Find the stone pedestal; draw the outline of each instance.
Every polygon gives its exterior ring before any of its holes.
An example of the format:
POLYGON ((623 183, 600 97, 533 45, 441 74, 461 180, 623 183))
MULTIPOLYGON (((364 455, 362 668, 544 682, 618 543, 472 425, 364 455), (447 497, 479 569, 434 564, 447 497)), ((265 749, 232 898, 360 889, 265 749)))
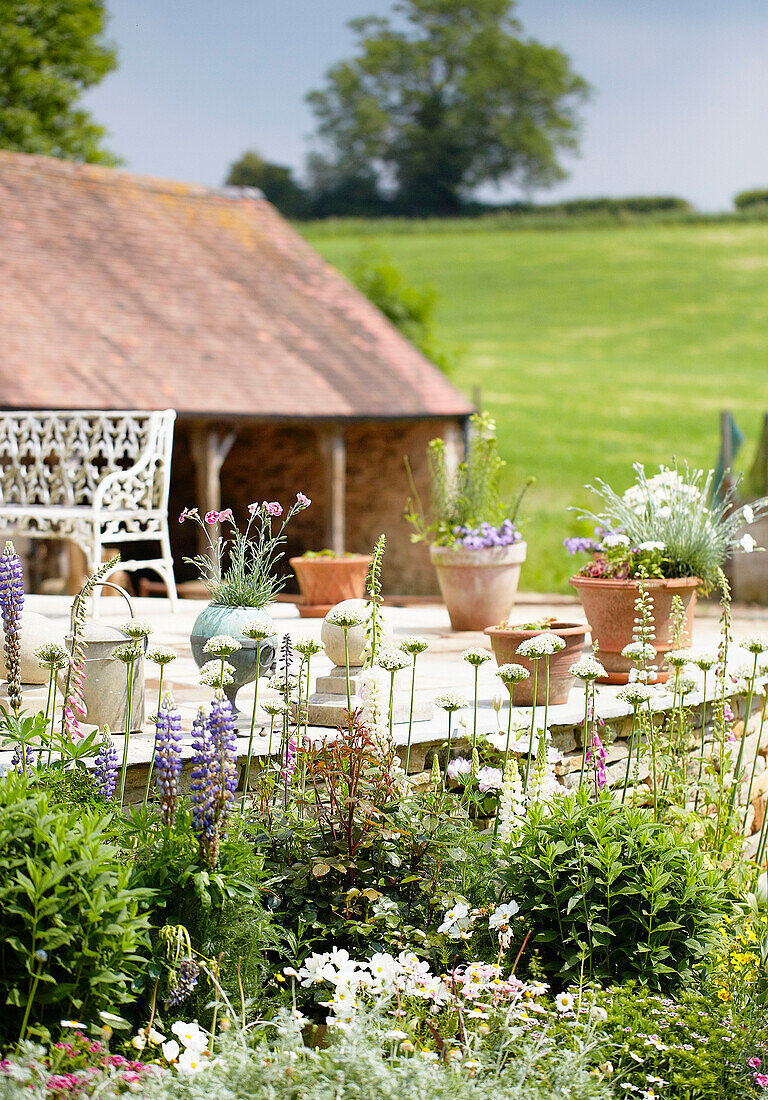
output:
MULTIPOLYGON (((317 677, 316 692, 309 697, 309 725, 336 728, 342 724, 347 710, 346 677, 345 667, 336 665, 329 674, 317 677)), ((395 687, 393 703, 393 720, 395 724, 408 723, 410 708, 410 668, 395 672, 395 687)), ((413 721, 418 722, 430 721, 433 716, 433 704, 417 690, 415 694, 413 721)), ((350 691, 353 710, 363 705, 359 694, 361 666, 350 667, 350 691)))

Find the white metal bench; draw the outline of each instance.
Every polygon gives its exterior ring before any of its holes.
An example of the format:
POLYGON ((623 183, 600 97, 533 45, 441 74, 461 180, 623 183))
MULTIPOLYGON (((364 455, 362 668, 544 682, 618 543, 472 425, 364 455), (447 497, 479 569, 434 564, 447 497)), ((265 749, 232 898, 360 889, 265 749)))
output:
POLYGON ((144 542, 160 543, 160 556, 143 560, 121 560, 116 569, 127 570, 152 569, 164 579, 174 610, 177 600, 167 516, 175 412, 17 410, 0 412, 0 529, 12 536, 70 539, 83 549, 91 572, 101 564, 103 547, 144 542))

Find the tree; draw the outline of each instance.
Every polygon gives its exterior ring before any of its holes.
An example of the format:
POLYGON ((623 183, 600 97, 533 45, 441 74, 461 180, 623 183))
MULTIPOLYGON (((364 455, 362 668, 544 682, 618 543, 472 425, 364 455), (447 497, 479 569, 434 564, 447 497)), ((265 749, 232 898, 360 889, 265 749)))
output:
POLYGON ((115 49, 103 39, 106 21, 105 0, 0 0, 0 148, 11 151, 54 156, 71 160, 115 164, 118 160, 100 146, 105 130, 94 122, 89 113, 78 106, 78 99, 84 90, 99 83, 117 65, 115 49))
POLYGON ((231 164, 225 183, 234 186, 254 187, 260 189, 268 200, 276 206, 278 210, 287 217, 298 217, 307 216, 307 196, 303 188, 293 179, 292 169, 265 161, 256 151, 246 151, 239 160, 231 164))
POLYGON ((514 0, 401 0, 393 7, 404 28, 385 18, 374 17, 352 20, 349 25, 357 37, 358 56, 339 63, 328 70, 326 87, 307 96, 316 117, 326 166, 345 176, 367 168, 384 187, 389 187, 401 212, 412 214, 454 213, 460 210, 463 198, 484 182, 514 182, 526 188, 550 186, 566 175, 557 159, 561 151, 576 149, 579 126, 577 108, 588 97, 588 84, 571 69, 569 59, 556 48, 520 38, 520 24, 513 16, 514 0))

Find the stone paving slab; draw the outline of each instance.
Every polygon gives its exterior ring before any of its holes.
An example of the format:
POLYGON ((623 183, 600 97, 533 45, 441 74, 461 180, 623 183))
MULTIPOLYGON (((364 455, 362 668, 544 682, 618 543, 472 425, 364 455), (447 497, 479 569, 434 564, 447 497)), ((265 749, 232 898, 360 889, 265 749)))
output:
MULTIPOLYGON (((436 602, 404 603, 400 606, 387 606, 385 615, 392 642, 408 634, 422 634, 429 643, 429 649, 417 659, 417 681, 420 697, 425 700, 446 689, 459 690, 471 700, 473 688, 473 669, 461 659, 461 652, 468 647, 488 647, 488 639, 480 632, 453 633, 444 607, 436 602)), ((181 600, 175 615, 164 598, 134 599, 136 616, 148 620, 153 626, 152 642, 175 649, 179 656, 166 670, 164 685, 173 692, 181 711, 184 731, 188 732, 198 707, 210 700, 213 692, 198 685, 197 670, 188 643, 193 622, 206 603, 198 600, 181 600)), ((479 669, 479 731, 490 733, 506 726, 506 690, 500 720, 494 711, 493 699, 502 696, 501 685, 493 673, 495 662, 489 661, 479 669)), ((578 619, 584 618, 577 599, 560 596, 552 597, 524 593, 511 617, 520 621, 561 614, 566 605, 578 619)), ((288 632, 293 640, 310 636, 319 641, 322 620, 301 619, 294 603, 279 601, 270 610, 279 636, 288 632)), ((711 652, 717 648, 719 605, 703 602, 697 608, 693 652, 711 652)), ((548 722, 553 731, 561 730, 564 736, 583 719, 583 689, 576 684, 566 704, 549 707, 548 722)), ((765 608, 733 607, 734 639, 757 633, 768 634, 768 612, 765 608)), ((55 619, 65 628, 69 625, 70 599, 65 596, 28 596, 25 607, 55 619)), ((439 710, 431 720, 414 723, 411 743, 427 747, 445 740, 446 716, 439 710)), ((598 684, 597 707, 602 717, 609 721, 628 716, 630 708, 616 698, 618 688, 598 684)), ((246 753, 254 687, 249 685, 240 690, 237 700, 241 712, 239 745, 242 753, 246 753)), ((153 738, 149 730, 130 739, 129 760, 137 766, 149 760, 153 738)), ((123 600, 102 598, 100 610, 101 621, 116 626, 127 619, 123 600)), ((259 755, 267 753, 269 719, 263 711, 258 714, 254 752, 259 755)), ((147 662, 146 702, 148 714, 154 710, 158 685, 155 666, 147 662)), ((311 659, 313 690, 316 677, 327 677, 334 666, 322 652, 311 659)), ((406 720, 394 726, 395 743, 404 746, 409 732, 406 720)), ((515 708, 514 721, 522 726, 530 723, 530 708, 515 708)), ((262 702, 275 695, 261 680, 258 699, 262 702)), ((734 646, 734 660, 743 663, 746 655, 734 646)), ((319 737, 329 731, 310 726, 310 733, 319 737)), ((0 752, 0 765, 7 764, 11 752, 0 752)), ((543 707, 539 707, 536 719, 543 722, 543 707)), ((38 706, 40 691, 33 693, 38 706)), ((185 736, 185 752, 191 751, 185 736)))

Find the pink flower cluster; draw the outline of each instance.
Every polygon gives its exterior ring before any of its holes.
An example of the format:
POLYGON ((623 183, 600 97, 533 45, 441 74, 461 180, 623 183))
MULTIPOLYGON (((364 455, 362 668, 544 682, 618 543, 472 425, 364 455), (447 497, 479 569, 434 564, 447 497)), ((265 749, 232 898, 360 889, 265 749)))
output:
MULTIPOLYGON (((284 510, 282 505, 277 501, 252 502, 248 509, 250 515, 254 516, 260 512, 273 517, 280 517, 284 510)), ((231 507, 220 511, 210 510, 204 514, 204 522, 209 525, 224 522, 234 523, 234 516, 231 507)), ((180 512, 179 523, 183 523, 189 518, 201 524, 200 516, 197 508, 185 508, 180 512)), ((311 500, 302 491, 297 493, 295 509, 302 510, 310 506, 311 500)))
POLYGON ((768 1087, 768 1075, 758 1072, 761 1067, 761 1059, 756 1056, 748 1060, 747 1065, 754 1070, 753 1078, 755 1085, 761 1088, 768 1087))
MULTIPOLYGON (((67 1058, 76 1059, 81 1068, 69 1069, 61 1066, 58 1057, 59 1069, 44 1078, 45 1087, 52 1100, 70 1100, 91 1095, 105 1077, 111 1077, 130 1088, 140 1083, 142 1077, 157 1072, 157 1068, 139 1061, 132 1061, 120 1055, 108 1053, 104 1045, 97 1041, 90 1041, 84 1037, 76 1044, 57 1042, 52 1049, 62 1053, 67 1058), (89 1054, 99 1056, 96 1064, 83 1066, 82 1059, 89 1054), (118 1073, 113 1076, 110 1070, 118 1073)), ((14 1071, 10 1060, 4 1058, 0 1063, 0 1073, 10 1074, 14 1071)), ((50 1055, 43 1064, 49 1070, 52 1060, 50 1055)))

